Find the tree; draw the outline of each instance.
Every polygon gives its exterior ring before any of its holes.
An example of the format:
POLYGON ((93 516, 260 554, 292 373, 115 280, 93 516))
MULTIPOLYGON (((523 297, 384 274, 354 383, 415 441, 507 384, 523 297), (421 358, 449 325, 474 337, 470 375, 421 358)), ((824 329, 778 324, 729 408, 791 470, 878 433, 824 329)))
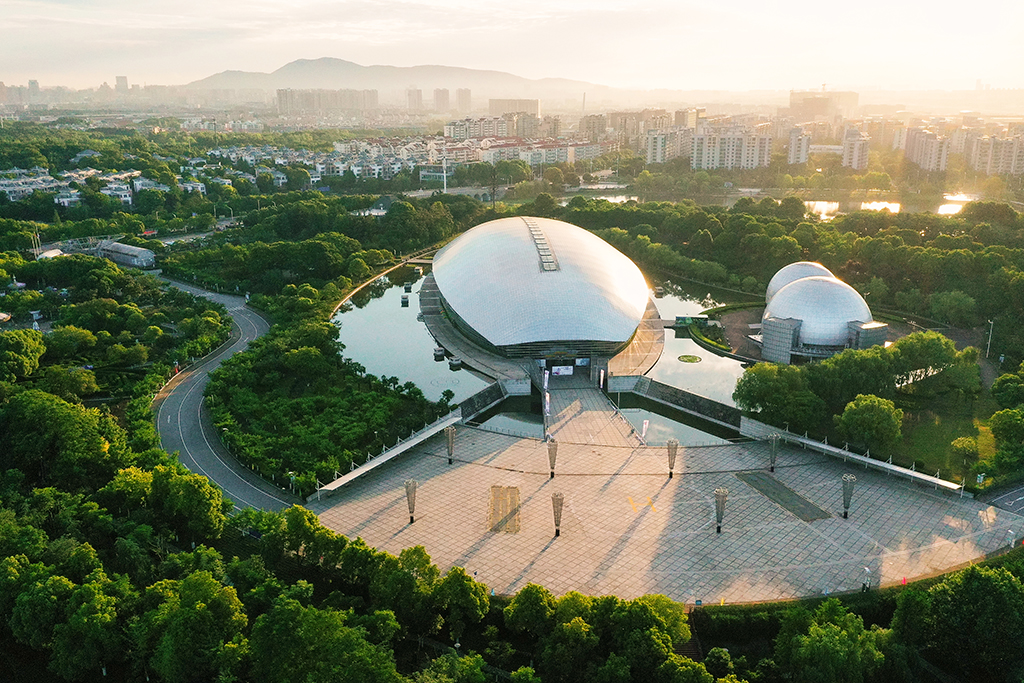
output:
POLYGON ((658 680, 665 683, 715 683, 714 678, 702 664, 681 656, 673 654, 663 663, 658 667, 658 680))
POLYGON ((96 346, 97 341, 96 337, 91 331, 70 325, 55 328, 45 336, 46 354, 47 358, 61 360, 86 354, 96 346))
POLYGON ((58 396, 67 401, 72 402, 79 401, 81 397, 95 393, 100 390, 93 371, 78 367, 49 366, 43 369, 41 376, 42 385, 48 392, 58 396))
POLYGON ((41 331, 36 330, 24 329, 5 332, 0 332, 0 381, 12 382, 27 377, 32 374, 39 368, 40 360, 46 349, 41 331))
POLYGON ((557 624, 546 642, 541 659, 544 664, 543 672, 551 672, 556 679, 570 682, 587 680, 587 673, 592 661, 592 657, 598 646, 599 638, 588 623, 580 617, 575 617, 570 622, 557 624))
POLYGON ((882 448, 895 444, 901 436, 903 411, 896 408, 892 401, 875 396, 861 394, 848 404, 841 415, 835 418, 836 425, 840 432, 847 440, 865 445, 869 447, 882 448))
POLYGON ((398 683, 404 679, 396 672, 393 656, 367 641, 363 629, 348 627, 348 613, 304 606, 294 598, 285 595, 278 598, 271 610, 257 619, 253 627, 250 642, 254 679, 271 683, 334 683, 338 681, 366 681, 370 683, 398 683))
POLYGON ((544 170, 544 179, 549 185, 554 192, 559 193, 562 191, 565 180, 562 170, 560 168, 552 166, 544 170))
POLYGON ((137 644, 136 651, 165 681, 178 682, 201 680, 215 680, 222 667, 223 652, 227 644, 239 637, 247 623, 247 617, 233 587, 224 586, 207 571, 197 571, 181 580, 165 580, 149 586, 142 601, 148 608, 132 627, 133 638, 137 644))
POLYGON ((974 298, 959 290, 944 292, 939 292, 932 295, 930 300, 931 312, 933 317, 956 326, 968 327, 974 324, 976 319, 976 303, 974 298))
POLYGON ((504 610, 505 625, 515 632, 528 632, 536 638, 544 636, 550 628, 554 612, 555 600, 551 593, 543 587, 533 583, 529 583, 520 589, 509 604, 504 610))
POLYGON ((1024 587, 1005 567, 990 568, 973 565, 966 569, 947 576, 943 581, 930 589, 929 632, 932 650, 940 660, 970 681, 1005 681, 1024 659, 1024 587))
POLYGON ((36 390, 27 390, 14 396, 0 406, 0 443, 4 444, 6 465, 20 469, 36 484, 56 484, 67 490, 97 489, 105 484, 117 470, 130 465, 134 456, 127 447, 126 434, 111 415, 69 403, 51 394, 36 390))
POLYGON ((440 608, 448 613, 445 620, 453 639, 458 640, 467 625, 479 623, 487 613, 489 602, 485 586, 474 581, 461 566, 453 566, 438 584, 434 592, 434 596, 440 608))
POLYGON ((785 616, 775 644, 775 659, 783 669, 791 672, 794 680, 809 683, 860 683, 870 676, 882 666, 884 658, 878 647, 879 632, 865 630, 861 616, 851 613, 834 597, 822 603, 813 614, 799 608, 792 610, 785 616))

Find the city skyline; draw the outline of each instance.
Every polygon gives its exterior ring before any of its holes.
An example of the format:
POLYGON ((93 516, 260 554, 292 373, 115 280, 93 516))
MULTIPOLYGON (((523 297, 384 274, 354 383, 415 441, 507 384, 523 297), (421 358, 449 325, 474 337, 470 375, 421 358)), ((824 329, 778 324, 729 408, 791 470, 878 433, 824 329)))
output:
POLYGON ((174 5, 141 0, 128 9, 112 0, 81 3, 68 0, 3 0, 0 18, 0 81, 19 86, 35 79, 42 86, 95 87, 125 74, 131 84, 184 84, 226 70, 270 72, 295 59, 335 57, 367 65, 409 66, 434 64, 503 71, 530 79, 566 78, 626 89, 732 90, 847 89, 971 90, 981 83, 996 88, 1024 88, 1024 74, 1016 67, 1014 32, 1024 23, 1024 6, 1004 0, 983 0, 973 5, 972 17, 999 17, 995 22, 954 22, 946 15, 923 13, 915 3, 868 0, 853 12, 844 7, 797 1, 781 12, 752 0, 739 0, 725 9, 710 4, 655 2, 633 7, 609 0, 579 3, 526 0, 511 10, 505 4, 459 0, 385 2, 308 0, 286 3, 227 1, 213 4, 184 0, 174 5))

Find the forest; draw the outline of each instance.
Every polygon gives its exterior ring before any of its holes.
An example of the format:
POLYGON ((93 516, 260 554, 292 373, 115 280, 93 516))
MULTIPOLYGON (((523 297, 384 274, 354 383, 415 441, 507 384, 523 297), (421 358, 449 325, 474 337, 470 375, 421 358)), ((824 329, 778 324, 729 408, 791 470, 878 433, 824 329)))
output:
MULTIPOLYGON (((1024 317, 1024 218, 1006 203, 972 202, 958 217, 860 212, 825 223, 805 215, 799 199, 741 201, 729 209, 685 201, 614 204, 575 196, 563 206, 547 193, 517 207, 447 195, 395 201, 382 219, 354 214, 376 198, 286 191, 228 198, 243 223, 198 242, 163 246, 140 238, 144 229, 200 229, 216 202, 182 195, 177 205, 54 216, 53 204, 6 203, 0 223, 0 304, 21 326, 0 333, 0 615, 0 677, 15 680, 314 681, 632 681, 722 683, 932 680, 937 668, 968 681, 1019 681, 1024 667, 1024 556, 1019 548, 971 567, 902 587, 789 603, 689 609, 664 597, 558 596, 532 584, 513 595, 498 595, 456 566, 442 573, 423 548, 409 548, 394 556, 333 533, 304 508, 236 512, 216 487, 158 448, 150 397, 176 370, 224 342, 229 332, 223 308, 87 255, 31 262, 25 252, 35 231, 52 238, 123 233, 158 251, 165 274, 216 289, 243 292, 276 323, 271 333, 224 365, 211 384, 208 400, 234 454, 266 474, 297 469, 306 492, 319 474, 342 467, 375 443, 382 424, 401 434, 446 409, 396 378, 373 377, 346 357, 326 319, 353 285, 395 265, 401 255, 434 246, 486 220, 508 215, 551 216, 593 230, 635 260, 653 278, 689 279, 758 294, 778 267, 799 259, 818 260, 865 294, 874 309, 936 325, 979 326, 992 319, 993 345, 1009 371, 1024 359, 1017 328, 1024 317), (50 322, 49 332, 26 329, 29 314, 38 309, 50 322), (197 217, 167 218, 195 208, 197 217)), ((749 408, 775 421, 818 421, 842 431, 849 406, 864 396, 899 402, 907 376, 936 369, 934 391, 977 393, 976 351, 956 351, 943 336, 922 332, 884 351, 848 352, 817 366, 749 372, 737 389, 749 408)), ((87 145, 110 156, 105 167, 122 168, 129 153, 164 173, 162 154, 198 151, 203 136, 55 135, 48 142, 37 130, 0 147, 9 163, 53 165, 87 145)), ((988 421, 998 444, 991 464, 1009 473, 1020 472, 1024 448, 1024 369, 1002 373, 990 392, 1000 408, 988 421)), ((858 411, 877 414, 878 402, 860 401, 858 411)))

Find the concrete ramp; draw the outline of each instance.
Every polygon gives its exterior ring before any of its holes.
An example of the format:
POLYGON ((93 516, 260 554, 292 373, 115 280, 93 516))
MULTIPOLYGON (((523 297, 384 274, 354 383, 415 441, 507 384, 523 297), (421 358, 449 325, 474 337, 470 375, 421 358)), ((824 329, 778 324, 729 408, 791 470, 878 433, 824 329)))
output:
POLYGON ((462 420, 462 411, 458 408, 453 411, 385 452, 370 459, 365 463, 350 472, 322 487, 305 500, 309 502, 331 495, 343 486, 392 460, 400 455, 421 444, 431 437, 462 420))

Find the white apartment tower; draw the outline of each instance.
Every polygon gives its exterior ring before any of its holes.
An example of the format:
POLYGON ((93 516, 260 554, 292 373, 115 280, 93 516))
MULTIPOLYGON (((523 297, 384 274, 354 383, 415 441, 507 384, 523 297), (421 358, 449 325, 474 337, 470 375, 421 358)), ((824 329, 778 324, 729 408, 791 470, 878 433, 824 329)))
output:
POLYGON ((927 172, 945 171, 950 147, 950 142, 948 138, 922 128, 914 128, 907 131, 905 147, 905 157, 927 172))
POLYGON ((472 108, 472 102, 471 89, 467 88, 461 88, 456 90, 456 107, 459 113, 469 113, 472 108))
POLYGON ((664 163, 672 159, 689 155, 692 142, 692 131, 684 128, 670 128, 659 130, 647 130, 645 138, 645 148, 646 163, 664 163))
POLYGON ((790 130, 789 137, 788 159, 787 160, 789 165, 799 164, 803 164, 808 161, 811 138, 809 134, 804 133, 802 128, 797 127, 790 130))
POLYGON ((1024 175, 1024 136, 1018 135, 1013 137, 1002 138, 991 136, 984 136, 977 140, 969 157, 970 168, 989 175, 1024 175))
POLYGON ((691 153, 691 168, 695 170, 732 169, 751 169, 768 166, 770 162, 772 139, 770 135, 761 134, 750 129, 739 127, 734 128, 717 128, 699 131, 694 135, 691 153))
POLYGON ((846 131, 843 142, 842 166, 860 171, 868 169, 870 137, 866 134, 852 128, 846 131))
POLYGON ((450 97, 448 89, 434 89, 433 93, 434 103, 433 111, 438 112, 445 113, 450 111, 450 97))
POLYGON ((410 88, 406 90, 407 100, 407 108, 411 111, 421 111, 423 107, 422 94, 422 90, 415 88, 410 88))

